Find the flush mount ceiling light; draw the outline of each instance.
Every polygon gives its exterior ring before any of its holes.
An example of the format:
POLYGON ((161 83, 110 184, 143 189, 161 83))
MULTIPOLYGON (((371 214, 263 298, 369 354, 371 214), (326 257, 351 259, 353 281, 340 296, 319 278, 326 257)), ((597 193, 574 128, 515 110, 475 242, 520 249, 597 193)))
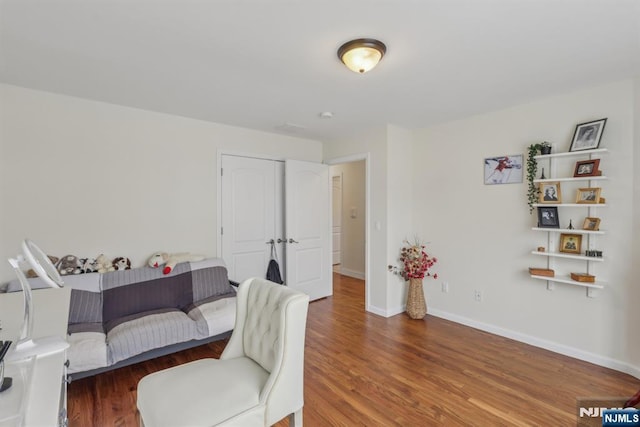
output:
POLYGON ((352 71, 362 74, 374 68, 382 58, 386 52, 386 48, 385 44, 377 40, 368 38, 363 38, 350 41, 342 45, 338 50, 337 54, 341 61, 352 71))

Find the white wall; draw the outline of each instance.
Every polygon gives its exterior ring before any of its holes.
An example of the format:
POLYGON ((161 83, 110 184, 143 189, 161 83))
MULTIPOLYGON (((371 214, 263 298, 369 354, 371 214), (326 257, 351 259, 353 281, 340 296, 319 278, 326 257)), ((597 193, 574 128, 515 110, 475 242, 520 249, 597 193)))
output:
POLYGON ((340 272, 345 275, 365 279, 365 219, 366 209, 365 160, 360 160, 331 166, 331 175, 342 175, 342 181, 341 244, 341 257, 340 272), (355 218, 350 217, 352 208, 357 212, 355 218))
MULTIPOLYGON (((637 330, 638 268, 633 266, 639 252, 637 243, 632 244, 632 237, 638 235, 638 224, 633 221, 634 194, 633 187, 638 178, 634 174, 634 100, 633 81, 622 81, 425 129, 415 132, 414 161, 414 226, 419 233, 431 242, 430 248, 439 261, 435 270, 440 276, 436 282, 425 282, 429 312, 438 315, 638 375, 640 363, 637 330), (535 142, 552 141, 555 151, 567 151, 576 124, 604 117, 608 118, 601 145, 612 151, 602 159, 601 168, 610 179, 600 185, 610 207, 597 209, 607 234, 597 242, 608 259, 597 267, 596 276, 611 283, 595 298, 587 298, 585 288, 559 284, 554 291, 546 291, 545 282, 528 278, 528 266, 543 266, 544 260, 529 254, 532 249, 546 243, 546 233, 532 232, 531 227, 536 225, 536 215, 530 216, 526 202, 526 183, 488 186, 483 185, 483 158, 492 156, 525 153, 527 145, 535 142), (439 284, 444 281, 449 283, 450 293, 442 293, 439 284), (483 302, 474 302, 474 290, 482 291, 483 302)), ((579 211, 560 210, 561 227, 572 217, 574 225, 581 225, 587 209, 579 211)), ((560 172, 570 176, 575 159, 560 172)), ((575 191, 571 191, 563 197, 575 198, 575 191)), ((581 262, 575 269, 585 268, 581 262)))
MULTIPOLYGON (((404 245, 404 240, 413 241, 417 238, 424 242, 424 237, 417 234, 413 226, 413 196, 414 188, 413 177, 414 171, 413 160, 413 137, 411 131, 390 124, 387 128, 387 177, 388 193, 387 214, 388 222, 387 243, 387 263, 391 265, 399 265, 400 248, 404 245)), ((387 272, 387 279, 389 283, 387 290, 387 314, 392 315, 403 312, 406 306, 407 284, 400 276, 387 272)))
MULTIPOLYGON (((21 239, 30 237, 51 255, 96 256, 102 252, 111 257, 128 256, 134 265, 142 265, 150 254, 157 251, 200 253, 215 257, 217 240, 216 225, 216 157, 218 149, 310 161, 322 161, 322 144, 315 141, 261 132, 15 87, 0 84, 0 260, 19 253, 21 239)), ((14 278, 8 263, 0 261, 0 283, 14 278)))

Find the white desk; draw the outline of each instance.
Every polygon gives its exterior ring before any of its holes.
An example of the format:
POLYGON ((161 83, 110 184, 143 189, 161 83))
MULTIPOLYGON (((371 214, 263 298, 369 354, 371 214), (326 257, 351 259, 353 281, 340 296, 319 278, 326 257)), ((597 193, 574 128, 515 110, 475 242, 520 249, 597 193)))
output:
MULTIPOLYGON (((62 408, 66 413, 66 388, 63 383, 65 372, 66 352, 62 351, 54 354, 24 361, 7 363, 4 376, 13 377, 13 386, 0 394, 0 427, 19 426, 57 426, 60 422, 59 415, 62 408)), ((66 333, 69 309, 70 287, 59 289, 42 289, 33 291, 34 330, 33 337, 37 338, 54 335, 66 338, 66 333)), ((22 292, 6 294, 0 293, 0 339, 16 341, 22 323, 23 307, 22 292)))

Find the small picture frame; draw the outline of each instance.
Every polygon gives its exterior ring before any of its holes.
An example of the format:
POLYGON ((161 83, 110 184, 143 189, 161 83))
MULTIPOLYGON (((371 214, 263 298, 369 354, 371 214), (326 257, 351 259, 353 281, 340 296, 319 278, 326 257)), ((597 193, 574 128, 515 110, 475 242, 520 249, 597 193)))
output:
POLYGON ((598 231, 599 229, 600 222, 600 218, 592 217, 586 217, 583 224, 583 230, 598 231))
POLYGON ((519 154, 515 155, 507 155, 485 158, 484 161, 484 184, 489 185, 504 184, 519 183, 523 183, 523 155, 519 154))
POLYGON ((547 182, 539 183, 539 203, 544 204, 557 204, 561 203, 561 191, 560 182, 547 182))
POLYGON ((543 228, 559 228, 558 208, 549 206, 550 207, 537 207, 538 219, 538 227, 543 228))
POLYGON ((599 120, 583 123, 577 125, 574 134, 569 152, 595 149, 599 147, 600 142, 607 119, 605 118, 599 120))
POLYGON ((579 188, 577 191, 576 204, 597 204, 600 202, 600 198, 601 188, 597 187, 591 188, 579 188))
POLYGON ((581 254, 581 244, 582 236, 579 234, 568 234, 562 233, 560 236, 560 244, 559 251, 565 253, 581 254))
POLYGON ((593 160, 580 161, 576 162, 574 173, 574 177, 579 177, 596 176, 600 175, 599 167, 600 159, 591 159, 593 160))

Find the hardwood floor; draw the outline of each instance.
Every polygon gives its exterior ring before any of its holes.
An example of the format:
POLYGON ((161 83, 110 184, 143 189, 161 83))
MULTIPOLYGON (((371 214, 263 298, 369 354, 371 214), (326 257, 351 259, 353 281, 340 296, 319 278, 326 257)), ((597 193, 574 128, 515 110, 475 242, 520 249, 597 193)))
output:
MULTIPOLYGON (((305 393, 304 422, 306 426, 426 426, 430 425, 517 426, 576 426, 576 397, 614 397, 623 402, 640 389, 640 380, 621 373, 430 316, 421 321, 411 320, 405 315, 383 318, 364 311, 364 282, 334 273, 334 296, 310 303, 305 354, 305 393)), ((72 382, 68 388, 69 423, 71 427, 103 426, 138 426, 135 402, 137 382, 145 375, 171 366, 206 357, 218 357, 227 342, 218 342, 99 375, 72 382)), ((288 426, 284 419, 276 426, 288 426)))

